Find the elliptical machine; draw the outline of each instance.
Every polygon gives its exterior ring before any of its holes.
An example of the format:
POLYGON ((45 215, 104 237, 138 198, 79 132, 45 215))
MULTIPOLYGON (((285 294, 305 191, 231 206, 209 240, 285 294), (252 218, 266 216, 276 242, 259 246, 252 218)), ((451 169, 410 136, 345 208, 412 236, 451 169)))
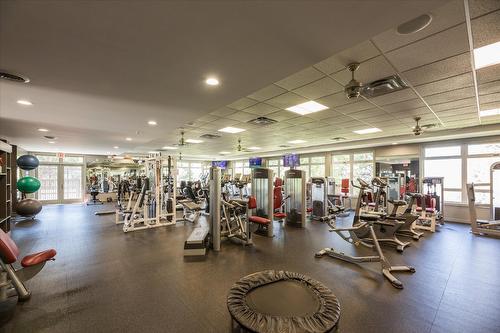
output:
MULTIPOLYGON (((392 266, 384 254, 381 248, 375 231, 374 224, 378 222, 379 216, 373 215, 365 215, 363 219, 353 219, 353 224, 349 227, 340 228, 336 226, 336 215, 330 215, 325 221, 330 227, 330 232, 335 232, 343 239, 348 242, 357 246, 361 245, 375 250, 378 255, 366 256, 351 256, 337 251, 333 248, 324 248, 316 253, 314 257, 319 258, 325 255, 351 263, 376 262, 380 262, 383 276, 388 279, 395 288, 403 289, 403 285, 401 281, 396 278, 392 273, 395 272, 409 272, 413 273, 417 270, 411 266, 392 266), (369 234, 368 238, 360 238, 357 234, 369 234), (370 243, 365 241, 370 240, 370 243)), ((358 178, 359 186, 352 183, 353 186, 359 189, 360 198, 368 187, 369 184, 358 178)), ((358 216, 361 205, 361 200, 357 200, 356 213, 358 216)), ((343 212, 339 208, 338 213, 343 212)))

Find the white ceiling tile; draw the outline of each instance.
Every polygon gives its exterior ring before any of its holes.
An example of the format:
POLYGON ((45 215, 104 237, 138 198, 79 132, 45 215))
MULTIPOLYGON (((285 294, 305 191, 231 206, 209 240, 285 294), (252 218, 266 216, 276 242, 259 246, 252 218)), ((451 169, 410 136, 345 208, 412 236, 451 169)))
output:
POLYGON ((212 115, 206 114, 208 115, 205 115, 197 119, 198 121, 205 122, 211 122, 216 120, 220 118, 219 117, 212 115))
POLYGON ((287 90, 273 84, 270 85, 247 96, 250 98, 261 102, 285 93, 287 90))
POLYGON ((287 120, 285 121, 288 123, 296 125, 306 124, 307 123, 314 122, 314 119, 303 116, 302 116, 300 117, 299 117, 287 120))
POLYGON ((468 44, 467 33, 465 23, 424 39, 385 54, 389 60, 399 71, 404 71, 421 66, 468 51, 468 44))
POLYGON ((472 20, 471 22, 471 26, 473 38, 473 42, 474 48, 478 48, 486 45, 500 41, 500 10, 491 13, 472 20))
POLYGON ((374 107, 373 104, 370 103, 365 100, 359 98, 357 102, 341 106, 335 108, 335 111, 340 112, 347 115, 364 110, 370 109, 374 107))
POLYGON ((303 103, 308 101, 309 100, 305 98, 297 95, 291 92, 290 92, 278 96, 273 98, 266 101, 267 104, 274 106, 278 108, 285 109, 298 104, 303 103))
POLYGON ((403 35, 397 33, 397 27, 392 28, 372 38, 373 41, 384 53, 415 41, 419 40, 465 21, 463 2, 462 0, 454 0, 443 6, 436 8, 430 12, 433 19, 430 25, 424 29, 413 34, 403 35))
POLYGON ((222 117, 227 116, 231 114, 235 113, 235 110, 227 107, 223 107, 211 112, 210 111, 210 115, 212 115, 222 117))
POLYGON ((258 101, 245 97, 242 98, 228 105, 227 106, 233 109, 238 110, 243 110, 246 108, 258 103, 258 101))
POLYGON ((469 4, 469 10, 471 18, 474 18, 485 14, 496 10, 500 9, 500 1, 496 0, 468 0, 469 4))
POLYGON ((245 122, 256 118, 256 115, 254 114, 249 113, 241 111, 239 111, 227 116, 226 117, 226 118, 238 121, 245 122))
POLYGON ((426 96, 424 99, 429 105, 433 105, 437 104, 444 103, 455 100, 471 97, 475 96, 475 92, 474 87, 465 87, 467 88, 462 88, 446 92, 426 96))
POLYGON ((421 96, 426 96, 453 90, 461 88, 473 86, 473 80, 472 73, 468 72, 470 73, 466 73, 441 80, 417 86, 415 88, 421 96))
POLYGON ((317 70, 311 67, 309 67, 294 74, 293 74, 286 78, 275 83, 277 85, 288 90, 292 90, 302 86, 308 84, 321 78, 325 75, 317 70))
POLYGON ((477 81, 479 85, 489 82, 493 81, 497 81, 500 77, 500 64, 496 65, 483 68, 482 68, 476 71, 477 75, 477 81))
POLYGON ((500 102, 491 102, 489 103, 480 103, 480 109, 483 110, 495 109, 500 108, 500 102))
POLYGON ((500 92, 500 80, 496 81, 494 81, 486 83, 483 84, 478 86, 478 90, 480 95, 489 94, 493 93, 500 92))
POLYGON ((403 73, 404 78, 409 81, 413 86, 444 79, 471 71, 470 53, 466 51, 466 53, 417 68, 407 71, 403 73))
POLYGON ((473 106, 476 104, 476 100, 473 96, 472 98, 467 98, 439 104, 431 105, 432 109, 436 112, 438 112, 446 110, 455 109, 469 106, 473 106))
POLYGON ((318 99, 317 102, 329 107, 330 108, 334 108, 343 105, 356 102, 356 100, 351 100, 347 98, 344 92, 340 92, 318 99))
POLYGON ((277 108, 265 103, 259 103, 245 109, 245 113, 246 112, 261 116, 269 114, 280 110, 277 108))
POLYGON ((329 95, 343 90, 343 86, 342 86, 333 80, 327 77, 318 80, 307 85, 301 87, 294 90, 294 92, 309 99, 315 99, 329 95))
POLYGON ((406 89, 383 95, 372 98, 370 98, 370 101, 380 106, 391 104, 399 102, 413 99, 418 98, 418 97, 412 89, 406 88, 406 89))
MULTIPOLYGON (((360 64, 354 75, 355 79, 365 84, 369 83, 375 80, 381 79, 388 76, 395 74, 395 71, 385 59, 383 56, 378 56, 360 64)), ((332 75, 333 78, 344 85, 345 85, 351 80, 352 74, 348 69, 344 69, 344 70, 332 75)))
POLYGON ((283 110, 281 111, 275 112, 268 115, 266 116, 269 118, 273 119, 277 121, 283 121, 285 120, 294 118, 299 117, 299 115, 295 113, 288 111, 283 110))
POLYGON ((330 109, 327 109, 325 110, 313 113, 307 115, 308 117, 317 120, 321 120, 329 118, 337 114, 334 110, 330 109))
POLYGON ((477 114, 477 108, 474 104, 474 106, 470 106, 454 108, 435 111, 441 119, 441 117, 446 117, 451 116, 456 114, 475 113, 477 114))
POLYGON ((353 47, 338 53, 329 58, 314 65, 316 68, 327 74, 331 74, 346 68, 349 63, 356 62, 360 63, 378 55, 379 55, 379 52, 375 46, 369 41, 365 41, 353 47))
POLYGON ((412 109, 416 109, 421 107, 425 107, 425 104, 419 99, 412 99, 414 100, 410 100, 396 103, 387 105, 386 104, 383 108, 387 111, 392 113, 395 112, 399 112, 412 109))

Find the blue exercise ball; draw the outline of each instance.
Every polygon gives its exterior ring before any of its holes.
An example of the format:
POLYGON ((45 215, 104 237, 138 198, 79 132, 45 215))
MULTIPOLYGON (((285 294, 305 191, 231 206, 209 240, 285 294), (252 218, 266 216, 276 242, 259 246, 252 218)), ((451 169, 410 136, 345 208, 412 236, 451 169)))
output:
POLYGON ((30 155, 21 155, 17 160, 17 164, 20 169, 25 170, 31 170, 36 169, 39 165, 39 161, 36 156, 30 155))
POLYGON ((32 217, 38 214, 42 209, 42 205, 40 201, 33 199, 28 198, 22 200, 17 203, 16 208, 16 213, 21 216, 26 217, 32 217))

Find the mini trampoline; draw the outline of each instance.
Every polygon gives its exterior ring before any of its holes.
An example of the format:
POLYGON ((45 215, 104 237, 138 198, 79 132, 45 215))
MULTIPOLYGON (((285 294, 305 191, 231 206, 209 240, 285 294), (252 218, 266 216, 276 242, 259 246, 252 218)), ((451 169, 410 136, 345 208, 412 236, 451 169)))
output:
POLYGON ((318 281, 299 273, 284 271, 267 270, 245 276, 235 283, 228 293, 227 306, 232 318, 233 330, 235 321, 240 331, 247 332, 269 333, 274 332, 307 333, 334 332, 340 316, 340 305, 338 300, 331 290, 318 281))

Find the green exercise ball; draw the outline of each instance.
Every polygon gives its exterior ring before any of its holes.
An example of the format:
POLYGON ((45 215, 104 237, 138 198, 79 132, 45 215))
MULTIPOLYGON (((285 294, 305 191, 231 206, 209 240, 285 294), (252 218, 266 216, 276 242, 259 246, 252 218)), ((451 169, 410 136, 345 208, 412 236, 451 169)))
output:
POLYGON ((36 192, 40 188, 41 184, 39 180, 33 177, 28 176, 20 178, 17 182, 17 189, 22 192, 25 193, 32 193, 36 192))

